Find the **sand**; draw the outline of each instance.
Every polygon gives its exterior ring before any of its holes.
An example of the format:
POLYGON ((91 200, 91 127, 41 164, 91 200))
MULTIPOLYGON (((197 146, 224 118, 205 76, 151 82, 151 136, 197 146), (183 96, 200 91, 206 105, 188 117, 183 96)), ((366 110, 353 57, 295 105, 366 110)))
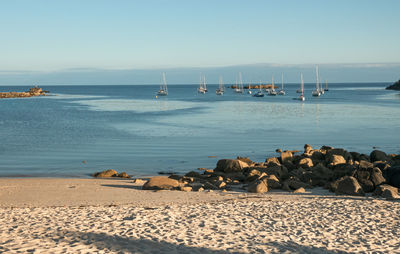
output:
POLYGON ((269 192, 265 194, 251 194, 239 192, 215 192, 142 191, 139 184, 134 184, 129 180, 76 179, 0 179, 0 252, 15 253, 201 253, 325 253, 372 252, 400 253, 400 201, 387 201, 380 198, 337 196, 321 189, 315 189, 303 194, 295 194, 284 192, 269 192))

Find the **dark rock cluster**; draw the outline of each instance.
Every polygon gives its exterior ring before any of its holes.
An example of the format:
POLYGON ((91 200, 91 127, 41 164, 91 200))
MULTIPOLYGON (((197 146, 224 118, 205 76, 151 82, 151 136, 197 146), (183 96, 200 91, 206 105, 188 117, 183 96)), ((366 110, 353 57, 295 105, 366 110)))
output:
MULTIPOLYGON (((292 192, 301 192, 314 187, 324 187, 339 195, 355 195, 360 196, 370 193, 391 199, 398 197, 397 190, 400 186, 400 155, 390 154, 377 150, 372 151, 369 155, 355 152, 350 152, 344 149, 327 146, 323 146, 319 149, 314 149, 306 143, 303 154, 297 151, 279 151, 281 156, 268 158, 263 162, 253 162, 247 158, 227 159, 219 160, 215 169, 202 169, 202 173, 193 171, 183 175, 172 174, 169 178, 175 180, 173 185, 169 185, 168 189, 176 189, 185 191, 218 190, 230 190, 239 187, 253 193, 263 193, 273 189, 281 189, 292 192)), ((152 186, 152 189, 163 189, 165 188, 152 186)))
POLYGON ((400 90, 400 80, 397 81, 393 84, 387 87, 386 86, 386 90, 400 90))

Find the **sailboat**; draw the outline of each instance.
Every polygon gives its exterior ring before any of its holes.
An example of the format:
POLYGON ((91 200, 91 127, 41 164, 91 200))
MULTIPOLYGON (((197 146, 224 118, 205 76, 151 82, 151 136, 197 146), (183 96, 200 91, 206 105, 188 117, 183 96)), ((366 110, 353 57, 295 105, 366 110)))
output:
POLYGON ((301 83, 300 90, 301 94, 298 98, 294 98, 301 101, 305 101, 304 92, 304 86, 303 75, 301 72, 301 83))
POLYGON ((318 97, 322 95, 321 94, 319 87, 319 80, 318 65, 316 67, 316 89, 312 91, 312 96, 318 97))
POLYGON ((261 81, 260 82, 259 91, 252 96, 255 97, 264 97, 264 93, 262 93, 262 89, 261 86, 262 88, 261 81))
POLYGON ((237 93, 243 93, 243 89, 242 76, 240 71, 239 73, 239 84, 236 83, 236 87, 234 91, 237 93))
POLYGON ((206 94, 205 93, 207 92, 206 83, 205 76, 201 76, 200 79, 200 84, 198 90, 197 88, 198 93, 206 94))
POLYGON ((325 91, 329 91, 328 87, 328 83, 326 79, 326 86, 324 90, 325 91))
POLYGON ((268 91, 268 95, 271 96, 276 96, 277 94, 276 90, 275 92, 274 78, 272 75, 272 83, 271 87, 268 91))
POLYGON ((322 79, 321 77, 321 82, 319 82, 320 87, 319 85, 320 89, 319 90, 322 96, 324 94, 324 90, 322 84, 322 79))
POLYGON ((281 89, 278 93, 278 95, 285 95, 284 87, 283 74, 282 72, 282 82, 281 89))
POLYGON ((167 86, 166 81, 165 73, 162 73, 162 83, 160 87, 160 89, 157 93, 158 96, 167 96, 168 94, 168 90, 167 86))
POLYGON ((251 85, 250 81, 249 83, 248 88, 248 94, 252 94, 251 85))
POLYGON ((220 75, 219 80, 219 86, 217 90, 216 89, 216 94, 219 95, 223 95, 224 91, 223 83, 222 78, 220 75))

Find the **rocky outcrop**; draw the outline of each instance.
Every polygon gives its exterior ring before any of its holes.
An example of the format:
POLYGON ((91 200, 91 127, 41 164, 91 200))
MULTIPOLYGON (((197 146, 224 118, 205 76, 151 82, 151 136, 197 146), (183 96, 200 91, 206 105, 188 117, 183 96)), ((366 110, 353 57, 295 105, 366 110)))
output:
POLYGON ((391 85, 387 87, 386 86, 386 90, 400 90, 400 80, 398 80, 398 81, 391 85))
POLYGON ((160 176, 156 176, 158 177, 153 177, 148 180, 143 186, 142 189, 145 190, 171 190, 180 187, 180 183, 177 180, 166 177, 160 176))
POLYGON ((35 87, 29 89, 31 90, 24 92, 1 92, 0 94, 0 98, 17 98, 26 97, 41 96, 45 96, 48 91, 45 91, 41 88, 35 86, 35 87))
POLYGON ((151 179, 145 184, 144 189, 171 189, 185 191, 219 190, 223 191, 235 189, 239 189, 254 193, 265 193, 272 189, 281 189, 291 192, 301 193, 308 189, 319 186, 326 188, 339 195, 354 195, 358 196, 373 192, 382 193, 377 189, 389 183, 393 187, 400 187, 400 155, 392 154, 387 154, 383 151, 375 150, 368 155, 355 152, 350 152, 344 149, 327 146, 323 146, 319 149, 314 149, 311 145, 305 144, 303 153, 294 155, 297 151, 277 151, 280 156, 267 158, 264 162, 253 162, 248 158, 238 157, 234 159, 222 159, 218 161, 215 170, 201 168, 199 171, 191 171, 184 175, 172 174, 168 177, 151 179))

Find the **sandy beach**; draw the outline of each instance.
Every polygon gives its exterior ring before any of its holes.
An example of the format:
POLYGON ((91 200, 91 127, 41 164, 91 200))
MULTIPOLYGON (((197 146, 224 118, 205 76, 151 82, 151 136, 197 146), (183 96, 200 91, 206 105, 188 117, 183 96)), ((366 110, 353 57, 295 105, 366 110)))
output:
POLYGON ((28 179, 0 179, 0 252, 15 253, 171 253, 307 253, 400 252, 400 244, 398 240, 400 236, 400 201, 388 201, 370 196, 362 197, 338 196, 320 188, 316 188, 301 194, 297 194, 281 191, 272 191, 261 195, 235 191, 221 192, 143 191, 140 183, 133 183, 133 180, 105 179, 51 179, 32 178, 28 179))

